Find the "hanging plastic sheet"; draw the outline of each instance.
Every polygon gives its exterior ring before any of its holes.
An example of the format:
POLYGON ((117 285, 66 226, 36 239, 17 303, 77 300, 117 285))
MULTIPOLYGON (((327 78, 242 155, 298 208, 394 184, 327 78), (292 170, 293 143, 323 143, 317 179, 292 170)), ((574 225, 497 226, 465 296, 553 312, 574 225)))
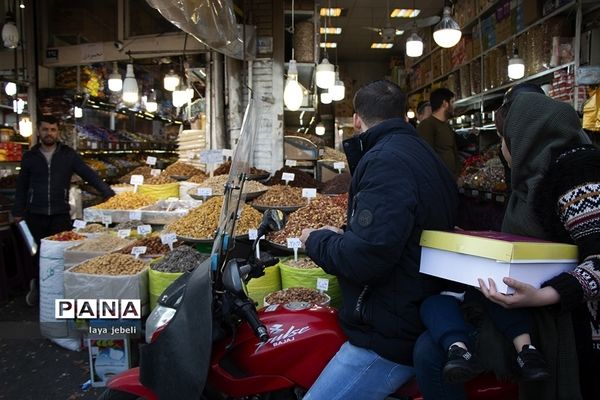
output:
POLYGON ((256 44, 254 27, 238 25, 234 14, 232 0, 147 0, 147 3, 159 11, 162 16, 180 29, 196 38, 200 42, 225 55, 238 59, 253 59, 255 55, 256 44), (243 51, 245 47, 245 56, 243 51))

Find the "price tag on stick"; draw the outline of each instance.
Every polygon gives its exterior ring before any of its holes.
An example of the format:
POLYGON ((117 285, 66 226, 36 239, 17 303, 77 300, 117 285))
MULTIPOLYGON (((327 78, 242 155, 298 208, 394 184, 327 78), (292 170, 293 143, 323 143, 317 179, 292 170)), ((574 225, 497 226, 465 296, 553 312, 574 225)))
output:
POLYGON ((289 159, 285 161, 285 166, 292 167, 293 167, 297 166, 297 162, 298 161, 289 159))
POLYGON ((304 197, 308 199, 308 201, 309 203, 311 199, 316 197, 316 189, 314 188, 303 188, 302 191, 302 197, 304 197))
POLYGON ((327 291, 328 289, 329 279, 323 278, 317 278, 316 288, 322 293, 323 291, 327 291))
POLYGON ((131 233, 131 229, 119 229, 117 233, 118 237, 124 239, 130 237, 131 233))
POLYGON ((102 218, 102 222, 105 226, 107 229, 112 222, 112 216, 110 215, 103 215, 102 218))
POLYGON ((287 248, 289 248, 293 249, 294 253, 294 261, 298 261, 298 249, 302 247, 302 243, 299 238, 287 238, 287 248))
POLYGON ((132 211, 130 212, 129 213, 129 219, 132 220, 141 220, 142 218, 141 211, 132 211))
POLYGON ((163 244, 165 244, 169 246, 170 250, 173 250, 173 243, 177 241, 177 237, 175 233, 167 233, 165 234, 161 234, 160 236, 162 245, 163 244))
POLYGON ((142 175, 132 175, 130 180, 130 184, 134 185, 134 192, 137 193, 137 188, 138 186, 143 184, 144 180, 144 176, 142 175))
POLYGON ((148 156, 146 162, 148 165, 152 166, 156 165, 157 159, 157 158, 152 156, 148 156))
POLYGON ((290 181, 294 181, 295 175, 294 173, 283 173, 281 179, 286 182, 286 184, 287 186, 290 181))
POLYGON ((132 248, 131 253, 131 254, 135 256, 136 260, 140 256, 138 255, 145 254, 147 250, 147 247, 145 246, 136 246, 132 248))
POLYGON ((141 225, 137 227, 137 230, 138 234, 144 236, 151 233, 152 231, 152 229, 150 225, 141 225))
POLYGON ((345 168, 345 163, 343 162, 336 162, 333 164, 333 168, 335 169, 341 174, 343 169, 345 168))
POLYGON ((156 177, 160 175, 161 174, 161 170, 159 169, 151 169, 150 174, 154 177, 156 177))
POLYGON ((77 230, 84 228, 86 227, 87 222, 82 220, 75 220, 73 223, 73 227, 77 230))

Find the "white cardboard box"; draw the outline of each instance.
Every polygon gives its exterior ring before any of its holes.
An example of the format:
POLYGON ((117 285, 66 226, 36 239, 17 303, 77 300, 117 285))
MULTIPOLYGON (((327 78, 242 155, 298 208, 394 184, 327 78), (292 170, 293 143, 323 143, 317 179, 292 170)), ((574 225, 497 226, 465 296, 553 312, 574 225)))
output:
POLYGON ((577 247, 573 245, 548 242, 537 239, 489 231, 459 231, 455 232, 423 231, 420 243, 422 247, 420 272, 442 278, 478 287, 478 277, 487 282, 487 278, 493 279, 499 292, 509 294, 514 292, 503 281, 503 277, 510 277, 537 287, 547 280, 563 272, 572 270, 577 264, 577 247))

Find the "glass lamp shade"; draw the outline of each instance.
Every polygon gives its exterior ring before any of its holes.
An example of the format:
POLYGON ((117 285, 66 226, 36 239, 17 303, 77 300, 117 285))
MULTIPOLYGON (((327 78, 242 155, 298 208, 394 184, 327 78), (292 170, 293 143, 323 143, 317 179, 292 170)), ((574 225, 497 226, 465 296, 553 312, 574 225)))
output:
POLYGON ((124 102, 128 104, 135 104, 139 100, 138 85, 136 81, 132 64, 128 64, 127 69, 126 76, 123 83, 123 92, 122 97, 124 102))
POLYGON ((414 31, 409 37, 406 42, 406 55, 409 57, 420 57, 423 53, 423 42, 419 35, 414 31))
POLYGON ((325 134, 325 127, 323 123, 318 123, 316 127, 315 128, 315 134, 319 136, 321 136, 325 134))
POLYGON ((330 64, 326 57, 324 58, 321 63, 317 66, 316 71, 316 83, 318 87, 324 89, 328 89, 332 87, 335 83, 335 69, 334 65, 330 64))
POLYGON ((345 86, 343 82, 339 78, 339 74, 340 73, 336 72, 336 78, 334 86, 332 86, 329 90, 330 95, 333 101, 340 101, 344 99, 345 95, 345 86))
POLYGON ((17 87, 16 83, 12 82, 7 82, 5 86, 5 92, 8 96, 12 96, 16 95, 17 91, 17 87))
POLYGON ((6 15, 6 20, 4 25, 2 29, 2 37, 4 46, 8 48, 16 48, 18 45, 20 37, 19 38, 19 33, 18 29, 15 24, 15 20, 13 14, 9 12, 6 15))
POLYGON ((329 104, 332 102, 332 98, 331 93, 328 92, 330 91, 325 91, 320 94, 320 100, 322 104, 329 104))
POLYGON ((113 63, 113 70, 111 74, 109 76, 108 83, 108 87, 110 91, 114 92, 118 92, 122 90, 123 84, 122 78, 118 71, 117 63, 113 63))
POLYGON ((32 124, 31 119, 27 116, 23 116, 19 121, 19 134, 25 138, 30 137, 33 133, 32 124))
POLYGON ((451 16, 451 7, 444 7, 443 16, 441 20, 434 29, 433 36, 435 42, 441 47, 446 48, 450 48, 456 45, 461 40, 462 33, 458 24, 451 16))
POLYGON ((153 90, 148 97, 144 96, 143 99, 144 106, 146 110, 147 111, 151 113, 156 112, 158 108, 158 105, 156 100, 156 96, 153 90))
POLYGON ((176 74, 175 74, 174 70, 169 70, 171 71, 167 74, 166 74, 163 80, 163 85, 164 89, 169 91, 173 91, 176 89, 180 82, 180 77, 176 74))
POLYGON ((515 80, 523 78, 525 74, 525 67, 523 59, 516 54, 509 60, 508 67, 508 78, 515 80))
POLYGON ((181 107, 187 103, 188 101, 188 97, 187 88, 180 84, 177 89, 173 91, 173 95, 172 102, 174 107, 181 107))

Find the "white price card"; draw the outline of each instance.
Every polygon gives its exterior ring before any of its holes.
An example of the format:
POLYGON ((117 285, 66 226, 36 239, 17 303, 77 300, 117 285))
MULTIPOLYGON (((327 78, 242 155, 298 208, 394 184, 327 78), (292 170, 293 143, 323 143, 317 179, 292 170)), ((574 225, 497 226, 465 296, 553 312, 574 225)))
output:
POLYGON ((137 227, 137 233, 140 235, 146 235, 151 233, 152 231, 152 229, 150 225, 141 225, 137 227))
POLYGON ((211 196, 212 194, 212 188, 204 188, 200 187, 202 188, 197 188, 197 195, 200 196, 211 196))
POLYGON ((130 184, 135 185, 142 185, 144 181, 144 176, 142 175, 132 175, 130 180, 130 184))
POLYGON ((168 197, 165 201, 168 203, 176 202, 179 201, 179 198, 175 197, 168 197))
POLYGON ((110 225, 112 222, 112 216, 110 215, 103 215, 102 218, 102 223, 105 225, 110 225))
POLYGON ((222 152, 222 157, 232 157, 233 155, 233 150, 231 149, 223 149, 222 152))
POLYGON ((317 193, 316 190, 316 188, 303 188, 302 191, 302 197, 309 198, 307 199, 314 198, 315 198, 317 193))
POLYGON ((168 233, 162 234, 160 236, 162 245, 163 244, 168 245, 173 243, 177 241, 177 238, 176 233, 170 232, 172 233, 168 233))
POLYGON ((124 239, 130 237, 131 233, 131 229, 119 229, 117 233, 118 237, 124 239))
POLYGON ((343 162, 336 162, 333 164, 333 168, 339 171, 343 170, 345 167, 345 163, 343 162))
POLYGON ((87 224, 87 222, 83 220, 78 220, 78 219, 73 222, 73 227, 76 229, 80 229, 85 228, 85 227, 87 224))
POLYGON ((285 166, 292 167, 293 167, 297 166, 297 162, 298 161, 289 159, 285 161, 285 166))
POLYGON ((294 181, 295 175, 294 173, 283 173, 281 179, 288 182, 290 181, 294 181))
POLYGON ((317 278, 316 289, 322 291, 328 291, 329 279, 323 278, 317 278))
POLYGON ((131 253, 133 255, 137 258, 142 254, 145 254, 147 250, 147 247, 145 246, 136 246, 132 248, 131 253))
POLYGON ((142 215, 141 211, 133 211, 129 212, 129 219, 132 220, 140 220, 142 219, 142 215))
POLYGON ((161 170, 159 169, 151 169, 150 174, 152 175, 150 176, 156 177, 160 175, 161 174, 161 170))
POLYGON ((201 152, 200 157, 201 162, 208 164, 218 164, 222 163, 223 159, 223 151, 220 149, 214 149, 212 150, 205 150, 201 152))
POLYGON ((148 156, 146 162, 146 164, 151 165, 156 165, 157 159, 157 158, 152 156, 148 156))
POLYGON ((287 248, 296 249, 300 248, 302 247, 302 243, 299 238, 287 238, 287 248))
POLYGON ((257 229, 249 229, 248 231, 249 239, 252 240, 256 240, 257 238, 257 233, 258 233, 257 229))

